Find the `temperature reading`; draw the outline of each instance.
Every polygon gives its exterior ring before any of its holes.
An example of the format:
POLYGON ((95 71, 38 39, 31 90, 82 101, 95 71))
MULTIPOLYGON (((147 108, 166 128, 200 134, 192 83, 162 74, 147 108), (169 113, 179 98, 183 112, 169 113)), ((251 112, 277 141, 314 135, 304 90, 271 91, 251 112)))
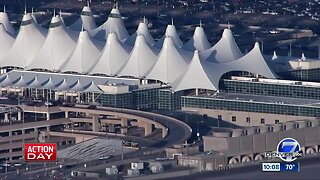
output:
POLYGON ((280 166, 281 171, 295 172, 299 172, 300 168, 299 163, 297 162, 295 163, 281 163, 280 166))
POLYGON ((286 170, 293 170, 291 169, 295 168, 295 164, 285 164, 286 166, 286 170))

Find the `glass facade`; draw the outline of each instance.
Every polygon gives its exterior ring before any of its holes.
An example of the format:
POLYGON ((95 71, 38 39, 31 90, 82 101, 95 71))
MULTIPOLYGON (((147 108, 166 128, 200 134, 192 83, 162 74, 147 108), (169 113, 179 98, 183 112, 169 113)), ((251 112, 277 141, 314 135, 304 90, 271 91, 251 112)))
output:
POLYGON ((224 79, 222 82, 221 87, 221 91, 224 91, 228 93, 254 94, 255 95, 275 96, 288 97, 296 98, 315 99, 320 99, 320 87, 316 87, 297 85, 291 84, 293 85, 285 84, 267 83, 263 82, 243 81, 233 80, 224 79))
POLYGON ((297 80, 312 81, 320 82, 320 68, 316 68, 314 69, 305 69, 295 70, 284 72, 277 73, 280 75, 286 78, 297 80))
MULTIPOLYGON (((138 89, 128 93, 120 94, 101 94, 95 93, 94 95, 96 103, 97 102, 104 106, 110 107, 125 108, 130 108, 142 110, 157 110, 155 109, 164 110, 172 110, 181 109, 181 92, 173 93, 169 88, 157 87, 159 88, 138 89)), ((93 97, 91 93, 88 93, 86 100, 88 102, 92 102, 93 97)))
POLYGON ((130 91, 129 93, 117 94, 95 94, 96 100, 96 102, 100 103, 103 106, 121 108, 134 108, 133 105, 132 93, 130 91))
POLYGON ((169 89, 161 89, 159 92, 159 102, 158 109, 161 110, 174 110, 181 109, 181 92, 173 92, 169 89))
POLYGON ((54 99, 55 95, 55 91, 51 90, 43 89, 39 89, 29 88, 28 90, 27 88, 25 92, 24 90, 24 95, 25 97, 29 97, 39 99, 46 99, 46 98, 50 99, 54 99))
POLYGON ((264 113, 279 114, 288 115, 303 116, 316 117, 320 117, 320 106, 293 105, 285 104, 281 104, 261 102, 255 102, 235 100, 222 99, 212 98, 201 97, 189 96, 181 96, 181 106, 184 107, 195 108, 214 109, 227 110, 240 111, 251 112, 264 113))
POLYGON ((157 107, 159 100, 158 96, 159 90, 159 88, 152 88, 148 89, 140 89, 132 91, 133 95, 133 105, 136 109, 147 110, 152 110, 157 109, 157 107))

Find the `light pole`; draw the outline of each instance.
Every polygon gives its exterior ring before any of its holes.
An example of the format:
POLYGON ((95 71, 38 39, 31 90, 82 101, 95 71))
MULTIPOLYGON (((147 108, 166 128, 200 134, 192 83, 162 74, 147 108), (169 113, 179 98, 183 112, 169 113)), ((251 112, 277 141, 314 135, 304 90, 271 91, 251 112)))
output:
POLYGON ((36 105, 34 105, 34 111, 35 115, 34 113, 35 123, 37 120, 37 116, 36 109, 36 105))
POLYGON ((199 127, 199 121, 197 121, 197 134, 198 140, 200 140, 200 136, 199 127))
POLYGON ((6 168, 5 169, 5 173, 9 172, 8 171, 8 161, 7 163, 8 158, 6 158, 5 164, 6 168))

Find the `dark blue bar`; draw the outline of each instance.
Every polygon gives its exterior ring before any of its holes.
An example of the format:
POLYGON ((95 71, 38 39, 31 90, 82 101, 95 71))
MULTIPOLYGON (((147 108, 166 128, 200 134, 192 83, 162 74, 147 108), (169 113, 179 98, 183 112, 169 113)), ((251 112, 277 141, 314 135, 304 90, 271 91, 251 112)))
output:
POLYGON ((280 171, 283 172, 299 172, 300 168, 300 164, 298 162, 294 162, 292 163, 281 163, 280 166, 280 171))

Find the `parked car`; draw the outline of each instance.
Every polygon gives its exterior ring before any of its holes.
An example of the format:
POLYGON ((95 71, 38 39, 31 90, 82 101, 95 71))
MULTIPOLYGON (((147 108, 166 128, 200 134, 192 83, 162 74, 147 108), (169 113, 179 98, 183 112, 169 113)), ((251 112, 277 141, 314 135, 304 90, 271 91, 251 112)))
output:
POLYGON ((95 105, 90 105, 89 104, 88 109, 97 109, 97 106, 95 105))

